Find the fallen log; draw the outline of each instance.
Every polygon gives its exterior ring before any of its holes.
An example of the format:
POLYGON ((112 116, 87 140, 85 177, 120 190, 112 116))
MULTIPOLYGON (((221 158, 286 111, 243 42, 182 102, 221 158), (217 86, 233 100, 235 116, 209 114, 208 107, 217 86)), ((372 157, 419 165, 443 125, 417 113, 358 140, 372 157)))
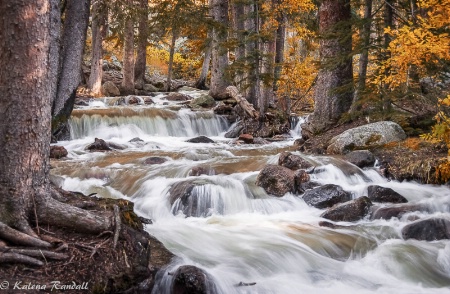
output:
POLYGON ((247 116, 254 119, 258 119, 259 117, 259 113, 254 109, 253 105, 248 102, 245 97, 244 97, 240 94, 238 89, 234 86, 230 86, 226 88, 227 94, 236 100, 238 105, 244 112, 247 116))

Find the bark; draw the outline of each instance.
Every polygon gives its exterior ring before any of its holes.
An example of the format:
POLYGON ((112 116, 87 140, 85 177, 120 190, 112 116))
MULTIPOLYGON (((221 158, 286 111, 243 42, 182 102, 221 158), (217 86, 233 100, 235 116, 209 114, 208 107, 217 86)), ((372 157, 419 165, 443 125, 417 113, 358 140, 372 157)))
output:
MULTIPOLYGON (((278 87, 277 83, 281 77, 282 65, 284 61, 285 40, 286 32, 286 17, 282 12, 277 16, 278 28, 277 26, 275 45, 275 57, 274 80, 274 91, 278 91, 278 87)), ((282 0, 278 0, 279 3, 282 0)))
POLYGON ((172 78, 173 72, 173 60, 174 58, 176 41, 178 37, 178 33, 176 31, 172 31, 172 38, 170 47, 169 58, 168 72, 167 81, 166 91, 169 92, 171 89, 172 78))
POLYGON ((252 104, 251 104, 240 94, 238 89, 234 86, 230 86, 226 89, 229 96, 235 99, 240 108, 244 111, 245 114, 248 118, 257 119, 259 118, 259 114, 255 109, 252 104))
POLYGON ((245 89, 245 69, 244 65, 246 56, 245 55, 245 16, 244 4, 239 2, 238 3, 234 2, 232 6, 233 25, 234 35, 237 45, 234 52, 235 56, 234 65, 236 69, 235 72, 235 82, 241 90, 245 89))
POLYGON ((211 16, 216 23, 213 29, 212 38, 212 60, 211 77, 210 90, 209 94, 216 99, 223 99, 227 98, 226 87, 230 84, 226 77, 226 72, 229 61, 228 52, 224 45, 227 40, 228 16, 228 0, 209 0, 211 16))
POLYGON ((362 28, 361 33, 362 45, 362 49, 359 61, 358 76, 358 82, 355 91, 351 111, 356 104, 356 103, 361 97, 362 92, 365 90, 366 82, 368 61, 368 57, 370 41, 371 22, 372 6, 372 0, 365 0, 364 7, 364 20, 365 22, 362 28))
POLYGON ((211 34, 209 31, 207 37, 206 43, 207 41, 207 45, 205 46, 204 57, 201 73, 195 85, 196 88, 205 90, 207 89, 206 82, 207 76, 209 71, 211 60, 212 51, 211 42, 211 34))
POLYGON ((246 73, 244 77, 245 81, 245 95, 248 101, 256 107, 258 102, 257 98, 256 79, 256 75, 257 67, 255 63, 256 54, 256 50, 255 43, 251 38, 255 38, 256 32, 254 12, 254 5, 250 4, 246 4, 244 7, 244 12, 247 17, 244 23, 246 35, 245 40, 245 63, 246 73))
POLYGON ((92 27, 92 49, 91 68, 91 72, 88 83, 88 86, 94 96, 101 96, 101 87, 103 71, 103 38, 106 37, 106 22, 107 12, 106 7, 102 0, 94 0, 93 6, 92 27))
POLYGON ((310 119, 310 124, 304 131, 315 133, 327 129, 340 118, 342 114, 348 111, 351 105, 353 94, 351 89, 352 77, 352 66, 351 51, 352 47, 351 34, 351 28, 349 21, 351 17, 350 4, 349 0, 324 0, 319 7, 319 28, 322 38, 320 41, 320 55, 322 66, 318 74, 314 96, 315 104, 314 112, 310 119))
POLYGON ((81 66, 88 24, 90 9, 90 0, 68 0, 66 10, 64 24, 61 42, 60 61, 58 75, 57 92, 53 103, 52 114, 53 118, 52 125, 53 133, 56 134, 64 127, 73 109, 76 90, 81 81, 81 66))
MULTIPOLYGON (((384 14, 384 28, 393 28, 393 0, 386 0, 384 14)), ((391 98, 388 93, 389 93, 389 84, 384 82, 383 87, 383 111, 389 112, 392 108, 391 102, 391 98)), ((385 50, 385 54, 383 57, 384 60, 388 60, 391 55, 388 49, 391 41, 391 36, 385 32, 384 37, 384 42, 383 46, 385 50)), ((386 77, 390 75, 391 68, 388 66, 385 67, 384 74, 386 77)))
MULTIPOLYGON (((125 21, 124 44, 123 63, 123 67, 122 72, 123 70, 122 92, 127 95, 135 93, 134 76, 134 61, 135 63, 134 56, 134 31, 133 20, 131 16, 127 15, 125 21)), ((132 5, 130 1, 128 5, 132 5)))
POLYGON ((139 35, 137 47, 137 53, 135 67, 134 71, 136 88, 142 90, 145 83, 144 77, 145 79, 146 61, 146 54, 148 34, 149 31, 148 26, 148 0, 140 0, 139 17, 139 35))

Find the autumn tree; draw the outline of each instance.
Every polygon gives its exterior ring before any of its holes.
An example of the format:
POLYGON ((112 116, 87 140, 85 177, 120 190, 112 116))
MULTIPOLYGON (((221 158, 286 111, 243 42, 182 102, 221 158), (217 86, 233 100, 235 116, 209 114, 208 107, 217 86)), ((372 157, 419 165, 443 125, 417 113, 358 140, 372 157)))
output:
POLYGON ((46 256, 47 252, 41 248, 52 248, 51 244, 41 239, 39 233, 32 229, 33 224, 50 224, 90 233, 98 233, 111 229, 112 223, 109 215, 95 214, 57 201, 58 193, 49 186, 49 158, 51 131, 52 104, 55 99, 57 80, 53 42, 58 39, 55 33, 60 25, 58 16, 59 10, 59 0, 44 1, 32 0, 0 0, 1 21, 0 26, 0 66, 4 69, 0 73, 0 137, 0 150, 3 155, 0 160, 0 238, 9 243, 40 248, 36 250, 29 250, 28 254, 4 253, 0 254, 0 262, 19 262, 34 265, 43 265, 38 256, 46 256))

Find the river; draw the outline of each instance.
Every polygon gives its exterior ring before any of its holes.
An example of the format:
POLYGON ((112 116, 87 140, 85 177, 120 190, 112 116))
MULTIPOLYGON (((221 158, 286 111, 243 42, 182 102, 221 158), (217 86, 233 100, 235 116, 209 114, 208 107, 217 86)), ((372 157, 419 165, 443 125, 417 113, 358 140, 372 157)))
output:
MULTIPOLYGON (((57 142, 69 151, 68 159, 52 162, 52 175, 59 178, 62 188, 87 194, 96 193, 101 197, 124 198, 133 201, 138 214, 154 221, 145 228, 177 256, 166 272, 173 272, 178 266, 188 264, 197 266, 211 275, 220 293, 346 293, 450 293, 450 240, 428 242, 401 239, 401 229, 417 217, 441 216, 450 217, 450 190, 443 186, 421 185, 417 183, 389 181, 378 174, 376 167, 362 170, 341 160, 322 156, 308 156, 296 153, 321 166, 321 172, 312 174, 310 179, 321 184, 339 184, 356 198, 367 194, 367 187, 374 184, 391 188, 403 195, 411 203, 428 203, 434 210, 426 213, 416 212, 389 220, 363 220, 352 223, 338 223, 344 227, 333 229, 319 226, 323 210, 308 206, 300 197, 288 194, 280 198, 270 196, 254 184, 259 171, 268 163, 277 163, 280 151, 293 150, 293 140, 299 136, 299 127, 292 131, 293 139, 265 145, 234 145, 223 135, 230 126, 225 118, 214 115, 211 111, 197 112, 182 108, 174 102, 167 102, 160 95, 153 98, 155 104, 148 106, 114 106, 118 99, 110 98, 100 99, 74 110, 70 123, 72 140, 57 142), (197 196, 197 217, 187 217, 177 210, 181 205, 176 201, 171 207, 167 193, 173 184, 185 180, 193 180, 203 182, 194 188, 197 196), (97 137, 125 148, 107 153, 84 150, 97 137), (185 140, 204 134, 216 143, 189 143, 185 140), (156 165, 145 164, 144 160, 150 156, 161 157, 167 161, 156 165), (199 165, 209 171, 208 175, 190 176, 190 171, 199 165), (256 284, 249 286, 238 286, 239 282, 256 284)), ((171 275, 163 274, 153 293, 170 293, 171 275)), ((189 93, 194 96, 201 92, 189 93)))

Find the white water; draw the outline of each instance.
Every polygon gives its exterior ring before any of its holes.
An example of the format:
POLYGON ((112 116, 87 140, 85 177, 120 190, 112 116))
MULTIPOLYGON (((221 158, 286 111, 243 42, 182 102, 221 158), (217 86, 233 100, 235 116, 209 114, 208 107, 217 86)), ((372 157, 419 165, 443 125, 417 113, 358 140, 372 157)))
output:
MULTIPOLYGON (((394 189, 413 203, 424 203, 434 206, 434 212, 405 214, 401 219, 371 221, 367 219, 354 223, 338 223, 348 227, 335 230, 318 226, 323 211, 306 205, 301 198, 288 194, 281 198, 271 197, 254 184, 258 172, 266 163, 276 163, 280 152, 292 146, 292 141, 260 146, 231 146, 223 136, 227 126, 224 120, 211 114, 193 113, 187 110, 172 113, 169 118, 141 116, 135 108, 137 114, 128 117, 86 115, 72 121, 71 128, 76 131, 73 140, 60 143, 69 150, 69 159, 54 166, 53 173, 64 177, 63 188, 89 194, 94 192, 105 197, 122 197, 133 200, 138 213, 153 220, 153 225, 148 225, 146 229, 178 257, 166 270, 171 272, 180 265, 191 264, 202 268, 212 276, 221 293, 415 293, 450 293, 450 240, 430 242, 401 239, 401 229, 411 221, 410 216, 427 217, 434 215, 449 217, 450 190, 444 187, 387 181, 374 169, 361 170, 340 160, 323 157, 308 157, 319 165, 321 172, 310 175, 312 180, 322 184, 331 183, 340 185, 356 198, 366 194, 368 185, 376 184, 394 189), (186 217, 180 212, 176 213, 178 202, 171 206, 168 200, 168 191, 175 182, 194 179, 205 184, 194 188, 194 194, 198 196, 199 217, 186 217), (98 152, 90 153, 83 149, 97 137, 128 147, 108 154, 98 152), (193 177, 188 175, 191 169, 199 165, 213 168, 217 175, 193 177), (201 134, 207 135, 217 142, 212 144, 194 144, 183 141, 201 134), (169 160, 157 166, 145 165, 141 161, 150 156, 160 156, 169 160), (253 286, 237 287, 238 282, 257 283, 253 286), (138 136, 143 142, 128 142, 138 136)), ((171 275, 164 274, 154 293, 170 293, 171 275)))

